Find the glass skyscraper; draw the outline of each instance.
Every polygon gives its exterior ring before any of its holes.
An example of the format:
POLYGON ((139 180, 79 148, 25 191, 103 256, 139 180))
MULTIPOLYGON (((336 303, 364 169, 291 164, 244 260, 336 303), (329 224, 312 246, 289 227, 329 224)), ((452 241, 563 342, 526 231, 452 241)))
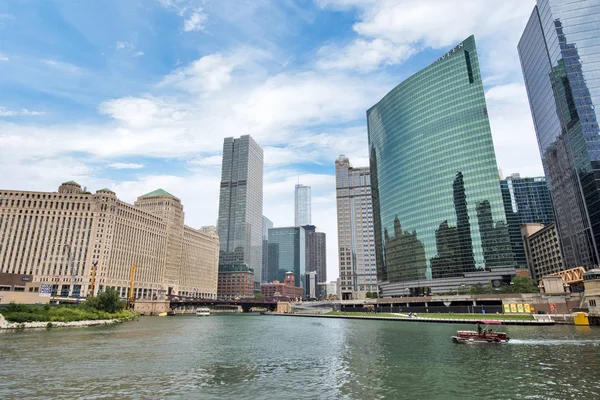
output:
POLYGON ((519 174, 513 174, 500 181, 506 216, 508 221, 510 238, 517 265, 522 268, 527 267, 527 262, 525 252, 525 248, 521 232, 521 224, 536 223, 548 225, 554 222, 553 210, 547 183, 545 177, 526 177, 522 178, 519 174))
POLYGON ((381 295, 388 296, 450 291, 461 285, 476 282, 469 277, 486 275, 480 271, 496 268, 513 275, 515 262, 510 243, 487 110, 474 37, 470 36, 430 65, 402 82, 367 112, 377 272, 381 295))
POLYGON ((253 270, 256 288, 260 290, 262 258, 263 159, 263 149, 248 135, 235 139, 230 137, 224 139, 217 233, 220 240, 219 274, 228 272, 253 270))
POLYGON ((589 268, 599 264, 600 226, 600 140, 598 121, 600 110, 600 0, 573 1, 559 0, 538 0, 518 45, 518 50, 542 160, 553 204, 557 230, 563 252, 565 267, 583 266, 589 268))
POLYGON ((261 279, 261 283, 267 283, 268 281, 268 230, 273 228, 273 222, 269 219, 263 215, 262 220, 262 266, 261 279))
POLYGON ((295 276, 295 286, 304 287, 304 282, 306 270, 306 240, 305 229, 301 227, 283 227, 269 229, 268 234, 268 249, 269 253, 268 268, 268 283, 277 280, 284 282, 285 272, 293 272, 295 276))
POLYGON ((311 187, 300 184, 295 185, 295 220, 294 225, 297 226, 311 225, 311 187))

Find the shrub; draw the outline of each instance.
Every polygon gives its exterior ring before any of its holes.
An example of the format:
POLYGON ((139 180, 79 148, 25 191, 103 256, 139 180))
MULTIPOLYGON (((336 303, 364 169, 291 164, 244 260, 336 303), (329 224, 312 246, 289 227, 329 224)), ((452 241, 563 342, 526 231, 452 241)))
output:
POLYGON ((84 303, 84 307, 94 309, 100 311, 104 311, 110 313, 117 313, 125 308, 125 303, 119 299, 119 295, 116 290, 110 288, 105 291, 99 295, 91 299, 84 303))

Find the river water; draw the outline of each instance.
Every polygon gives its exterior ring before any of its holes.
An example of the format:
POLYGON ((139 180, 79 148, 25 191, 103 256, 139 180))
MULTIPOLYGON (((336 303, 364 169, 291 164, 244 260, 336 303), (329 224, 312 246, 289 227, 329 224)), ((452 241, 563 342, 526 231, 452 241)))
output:
POLYGON ((104 327, 74 328, 0 333, 0 399, 7 399, 379 399, 600 399, 600 328, 565 326, 541 327, 505 326, 511 340, 507 345, 461 345, 452 343, 450 337, 458 329, 466 329, 464 325, 247 315, 202 317, 142 317, 139 321, 104 327))

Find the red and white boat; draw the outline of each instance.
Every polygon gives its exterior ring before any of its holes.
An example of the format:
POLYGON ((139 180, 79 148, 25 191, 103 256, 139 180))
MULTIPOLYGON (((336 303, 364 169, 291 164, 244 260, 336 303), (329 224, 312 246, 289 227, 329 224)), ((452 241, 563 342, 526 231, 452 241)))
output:
POLYGON ((456 336, 452 336, 452 340, 456 343, 506 343, 510 340, 506 333, 502 332, 498 332, 488 327, 491 325, 501 325, 501 321, 493 320, 484 320, 480 321, 477 321, 477 331, 457 331, 456 336))

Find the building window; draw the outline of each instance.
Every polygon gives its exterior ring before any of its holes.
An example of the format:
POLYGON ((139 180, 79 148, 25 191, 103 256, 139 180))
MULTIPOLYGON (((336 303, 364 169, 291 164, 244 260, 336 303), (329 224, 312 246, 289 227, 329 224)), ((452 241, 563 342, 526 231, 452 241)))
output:
POLYGON ((589 300, 589 306, 594 306, 595 308, 596 304, 596 300, 589 300))

